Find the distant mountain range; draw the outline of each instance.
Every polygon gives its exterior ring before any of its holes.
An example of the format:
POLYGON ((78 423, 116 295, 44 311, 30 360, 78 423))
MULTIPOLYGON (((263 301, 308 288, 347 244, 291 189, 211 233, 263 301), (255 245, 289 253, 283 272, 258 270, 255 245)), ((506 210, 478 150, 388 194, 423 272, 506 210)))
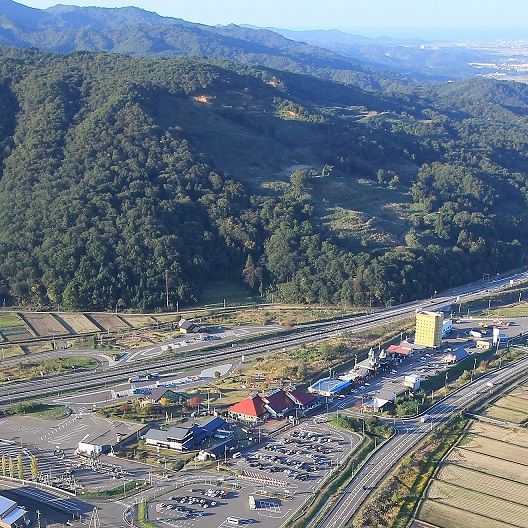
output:
POLYGON ((116 8, 79 7, 60 5, 44 10, 31 8, 10 0, 0 0, 0 44, 21 47, 35 47, 45 51, 65 53, 82 50, 114 52, 136 56, 154 55, 159 56, 186 56, 216 58, 261 65, 348 82, 361 83, 365 86, 376 85, 370 74, 390 78, 392 73, 424 78, 455 78, 470 75, 469 63, 488 60, 480 52, 453 49, 423 50, 418 40, 401 40, 386 38, 372 39, 337 31, 295 31, 272 28, 266 29, 249 26, 209 26, 166 17, 134 7, 116 8))

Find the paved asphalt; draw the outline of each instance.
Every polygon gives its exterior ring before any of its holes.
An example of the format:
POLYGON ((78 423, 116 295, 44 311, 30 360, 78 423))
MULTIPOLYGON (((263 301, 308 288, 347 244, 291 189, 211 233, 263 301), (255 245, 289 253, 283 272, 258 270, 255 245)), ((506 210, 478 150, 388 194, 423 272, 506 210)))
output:
POLYGON ((430 408, 426 413, 432 417, 430 421, 423 423, 419 418, 400 421, 396 423, 396 435, 386 442, 357 473, 351 483, 344 491, 339 500, 322 521, 312 524, 314 528, 340 528, 346 525, 349 519, 356 513, 372 491, 392 468, 427 434, 454 414, 461 411, 478 398, 481 393, 490 389, 488 383, 495 385, 503 384, 517 376, 528 368, 528 357, 484 376, 454 393, 430 408))

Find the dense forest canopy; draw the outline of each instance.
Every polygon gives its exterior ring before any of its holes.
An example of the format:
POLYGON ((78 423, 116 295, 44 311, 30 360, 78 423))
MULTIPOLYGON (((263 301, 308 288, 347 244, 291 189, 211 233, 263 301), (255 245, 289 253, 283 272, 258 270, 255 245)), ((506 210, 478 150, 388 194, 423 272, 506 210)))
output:
POLYGON ((11 303, 89 308, 116 307, 160 309, 164 306, 165 279, 168 275, 172 302, 194 303, 210 282, 222 279, 246 285, 248 290, 294 302, 337 302, 388 304, 430 295, 434 291, 520 265, 524 261, 527 244, 528 167, 526 161, 528 130, 528 86, 482 79, 469 82, 406 86, 402 91, 371 90, 286 71, 206 59, 132 58, 113 54, 85 52, 57 55, 3 48, 0 53, 0 288, 11 303))

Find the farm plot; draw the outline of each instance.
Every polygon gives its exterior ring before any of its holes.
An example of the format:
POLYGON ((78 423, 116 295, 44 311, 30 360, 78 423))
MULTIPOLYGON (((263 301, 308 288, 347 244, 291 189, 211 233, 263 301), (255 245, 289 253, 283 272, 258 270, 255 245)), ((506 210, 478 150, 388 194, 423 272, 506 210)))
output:
POLYGON ((0 314, 0 341, 21 341, 35 337, 30 332, 21 318, 15 312, 5 312, 0 314))
POLYGON ((481 436, 469 434, 460 442, 460 447, 464 449, 492 456, 496 458, 520 464, 524 466, 528 469, 528 448, 481 436))
MULTIPOLYGON (((446 482, 435 480, 429 488, 427 495, 428 498, 439 504, 444 504, 458 510, 475 513, 489 519, 497 521, 507 521, 508 524, 524 528, 528 528, 528 507, 514 502, 512 497, 508 497, 508 500, 473 491, 460 486, 456 486, 446 482)), ((488 526, 487 520, 485 524, 480 524, 480 526, 488 526)), ((449 527, 454 526, 452 522, 449 527)), ((465 524, 461 526, 469 526, 465 524)))
POLYGON ((1 360, 21 356, 25 355, 23 350, 20 346, 14 345, 7 345, 5 346, 0 346, 0 358, 1 360))
MULTIPOLYGON (((431 500, 426 500, 422 505, 418 514, 418 518, 427 522, 428 526, 432 525, 443 528, 511 528, 511 525, 487 518, 477 514, 451 507, 448 505, 431 500)), ((424 525, 420 523, 412 526, 414 528, 422 528, 424 525)))
POLYGON ((496 419, 514 423, 515 424, 521 424, 528 419, 528 413, 516 410, 498 406, 499 405, 493 405, 486 410, 486 411, 482 413, 485 416, 496 419))
POLYGON ((520 385, 510 392, 510 395, 513 396, 517 398, 521 398, 527 400, 528 400, 528 385, 524 384, 526 385, 520 385))
POLYGON ((118 316, 114 314, 110 314, 90 313, 89 315, 92 320, 103 329, 106 331, 115 331, 125 329, 130 329, 129 325, 118 316))
POLYGON ((506 497, 511 501, 528 507, 528 485, 499 477, 487 474, 450 463, 448 463, 441 468, 436 477, 437 479, 451 484, 463 486, 464 488, 478 492, 485 491, 486 494, 492 495, 498 497, 506 497))
POLYGON ((141 328, 151 326, 156 324, 157 322, 155 318, 147 315, 124 315, 120 317, 125 320, 128 324, 136 328, 141 328))
POLYGON ((464 449, 454 449, 449 457, 449 461, 486 473, 523 483, 528 485, 528 473, 526 466, 499 459, 483 454, 464 449))
POLYGON ((69 332, 52 314, 44 313, 24 313, 22 316, 30 327, 38 337, 50 337, 54 335, 69 334, 69 332))
POLYGON ((469 431, 474 434, 517 445, 528 448, 528 430, 519 428, 517 429, 507 429, 499 427, 483 422, 474 422, 469 431))
POLYGON ((82 313, 62 313, 57 317, 63 321, 65 326, 71 328, 73 333, 80 334, 98 332, 99 328, 82 313))

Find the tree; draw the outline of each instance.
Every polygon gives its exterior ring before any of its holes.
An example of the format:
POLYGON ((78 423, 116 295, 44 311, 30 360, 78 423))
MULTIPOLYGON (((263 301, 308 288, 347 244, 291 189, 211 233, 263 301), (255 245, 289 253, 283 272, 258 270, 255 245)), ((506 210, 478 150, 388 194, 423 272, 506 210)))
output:
POLYGON ((6 476, 7 470, 7 460, 6 455, 2 455, 1 464, 2 475, 5 476, 6 476))
POLYGON ((165 407, 170 407, 173 403, 171 399, 167 397, 162 397, 159 401, 160 406, 165 407))
POLYGON ((193 408, 197 408, 201 405, 202 401, 200 397, 196 396, 192 396, 187 402, 188 407, 192 409, 193 408))
POLYGON ((38 480, 39 474, 38 461, 35 455, 32 455, 30 461, 30 466, 31 476, 34 481, 38 480))
POLYGON ((19 454, 17 457, 17 469, 18 477, 20 480, 24 480, 24 467, 22 455, 19 454))
POLYGON ((245 283, 253 290, 257 288, 262 282, 262 268, 255 266, 253 259, 250 254, 248 255, 244 269, 242 273, 243 278, 245 283))

